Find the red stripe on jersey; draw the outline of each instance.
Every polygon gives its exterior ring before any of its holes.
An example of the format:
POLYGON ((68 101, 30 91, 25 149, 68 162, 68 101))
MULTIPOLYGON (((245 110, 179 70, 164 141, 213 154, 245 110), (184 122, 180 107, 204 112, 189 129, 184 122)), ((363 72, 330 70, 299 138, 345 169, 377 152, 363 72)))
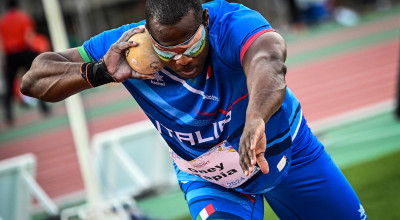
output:
POLYGON ((209 116, 214 115, 219 112, 223 113, 224 114, 228 114, 228 113, 236 103, 242 100, 248 96, 248 92, 247 94, 241 97, 240 97, 235 101, 233 103, 228 109, 229 110, 219 109, 215 112, 210 112, 212 113, 206 112, 201 112, 197 110, 199 109, 195 109, 195 110, 198 115, 202 115, 209 116))
POLYGON ((207 74, 207 78, 206 79, 212 78, 211 77, 213 74, 212 70, 212 66, 210 64, 208 67, 207 74))
POLYGON ((249 195, 245 194, 242 194, 247 198, 253 203, 255 203, 254 199, 249 195))
POLYGON ((240 58, 242 64, 242 62, 243 58, 246 52, 252 43, 261 35, 267 32, 274 31, 273 29, 266 29, 262 30, 252 35, 246 42, 242 48, 240 54, 240 58))

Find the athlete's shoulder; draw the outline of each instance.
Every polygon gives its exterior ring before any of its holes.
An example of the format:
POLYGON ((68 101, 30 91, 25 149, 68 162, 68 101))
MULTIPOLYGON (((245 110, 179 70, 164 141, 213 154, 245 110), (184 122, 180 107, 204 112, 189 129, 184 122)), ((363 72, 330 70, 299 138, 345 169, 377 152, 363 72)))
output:
POLYGON ((224 14, 232 11, 248 9, 248 8, 241 4, 235 3, 230 3, 224 0, 215 0, 207 3, 203 4, 203 9, 207 8, 210 11, 216 11, 216 12, 224 14))
POLYGON ((203 5, 204 8, 208 8, 210 20, 209 21, 209 35, 210 43, 215 53, 217 53, 219 57, 223 57, 224 61, 223 62, 233 67, 241 68, 241 59, 240 55, 243 47, 250 37, 266 29, 272 29, 267 20, 258 12, 240 4, 234 3, 229 3, 223 0, 217 0, 203 5))
POLYGON ((210 21, 210 25, 214 27, 214 24, 220 24, 229 25, 229 23, 235 20, 243 20, 239 18, 242 16, 235 16, 233 15, 240 14, 256 13, 258 12, 252 10, 241 4, 235 3, 230 3, 223 0, 215 0, 202 5, 205 10, 207 8, 209 12, 210 21))

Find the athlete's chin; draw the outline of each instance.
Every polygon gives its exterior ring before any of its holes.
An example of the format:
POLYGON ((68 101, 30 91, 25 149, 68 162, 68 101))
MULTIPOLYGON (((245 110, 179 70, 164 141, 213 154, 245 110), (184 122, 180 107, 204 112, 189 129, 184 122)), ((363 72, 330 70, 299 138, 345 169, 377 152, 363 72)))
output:
POLYGON ((194 67, 194 68, 186 70, 180 71, 177 72, 177 74, 183 78, 190 79, 194 78, 201 74, 201 70, 197 67, 194 67))

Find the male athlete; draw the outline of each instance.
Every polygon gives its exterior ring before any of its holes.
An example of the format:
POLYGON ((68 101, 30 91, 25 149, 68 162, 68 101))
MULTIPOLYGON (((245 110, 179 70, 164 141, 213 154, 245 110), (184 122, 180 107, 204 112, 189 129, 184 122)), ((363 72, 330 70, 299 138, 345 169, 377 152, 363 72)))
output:
POLYGON ((83 46, 58 53, 46 53, 39 56, 23 80, 21 87, 25 94, 49 101, 59 101, 83 90, 111 82, 122 82, 147 115, 169 146, 179 182, 184 193, 193 219, 263 219, 263 199, 264 197, 280 219, 335 219, 367 219, 365 212, 353 189, 325 151, 323 145, 313 136, 302 114, 299 102, 287 87, 285 81, 286 67, 284 63, 286 58, 286 46, 283 39, 260 14, 241 5, 218 0, 201 5, 200 0, 146 0, 146 21, 129 24, 102 33, 85 42, 83 46), (129 37, 144 30, 143 24, 151 34, 154 49, 165 65, 162 70, 152 75, 145 75, 132 70, 125 59, 124 52, 127 48, 137 46, 137 42, 128 42, 129 37))

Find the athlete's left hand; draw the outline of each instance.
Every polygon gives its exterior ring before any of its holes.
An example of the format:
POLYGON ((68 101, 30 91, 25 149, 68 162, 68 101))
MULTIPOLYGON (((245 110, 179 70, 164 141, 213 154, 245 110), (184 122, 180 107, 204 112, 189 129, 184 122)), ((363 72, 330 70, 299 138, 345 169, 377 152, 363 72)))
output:
POLYGON ((246 120, 245 126, 240 140, 239 151, 240 161, 240 165, 243 171, 246 176, 253 172, 256 164, 257 163, 263 173, 266 174, 269 172, 269 166, 267 161, 265 158, 264 154, 266 150, 267 142, 265 131, 265 123, 263 119, 259 118, 255 119, 246 120))

